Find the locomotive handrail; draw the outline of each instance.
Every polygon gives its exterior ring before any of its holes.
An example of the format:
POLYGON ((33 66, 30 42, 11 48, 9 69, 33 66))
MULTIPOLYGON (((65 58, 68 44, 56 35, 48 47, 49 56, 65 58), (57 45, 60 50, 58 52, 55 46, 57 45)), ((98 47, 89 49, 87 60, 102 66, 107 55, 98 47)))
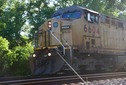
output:
POLYGON ((72 48, 66 40, 62 37, 62 38, 68 46, 70 50, 70 55, 72 61, 72 48))
POLYGON ((50 31, 51 35, 62 45, 63 49, 63 53, 65 56, 65 47, 62 43, 52 32, 53 31, 50 31))

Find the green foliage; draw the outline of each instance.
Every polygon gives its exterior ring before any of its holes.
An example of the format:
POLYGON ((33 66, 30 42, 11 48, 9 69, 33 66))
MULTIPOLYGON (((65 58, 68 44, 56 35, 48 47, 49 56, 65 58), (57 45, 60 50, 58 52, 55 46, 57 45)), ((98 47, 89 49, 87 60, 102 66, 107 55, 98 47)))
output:
POLYGON ((6 24, 4 23, 0 23, 0 32, 6 28, 6 24))
MULTIPOLYGON (((58 0, 54 1, 55 3, 57 1, 57 4, 53 6, 57 6, 59 8, 60 7, 64 7, 72 5, 77 5, 85 7, 96 11, 110 16, 118 17, 119 16, 119 12, 122 11, 124 11, 126 7, 126 0, 68 0, 70 1, 66 0, 58 0)), ((125 18, 126 20, 126 17, 125 18)))
POLYGON ((0 37, 0 70, 1 68, 0 72, 0 76, 11 75, 23 75, 30 74, 30 70, 29 65, 28 58, 31 54, 32 52, 33 54, 33 45, 30 43, 25 44, 27 45, 21 46, 17 46, 15 47, 11 50, 9 50, 9 42, 4 38, 0 37))
POLYGON ((51 2, 47 3, 46 0, 35 0, 37 1, 31 0, 27 5, 27 19, 28 19, 30 24, 34 26, 33 27, 30 32, 31 34, 28 36, 33 39, 33 34, 34 34, 37 29, 38 31, 39 26, 43 23, 46 22, 44 21, 48 19, 51 18, 52 13, 56 10, 55 9, 54 5, 52 8, 52 6, 50 7, 47 5, 51 2))
POLYGON ((119 18, 123 20, 126 20, 126 11, 124 12, 119 14, 119 18))
POLYGON ((4 38, 0 37, 0 67, 1 71, 0 69, 0 75, 3 75, 1 74, 6 73, 9 67, 9 60, 8 53, 11 51, 7 48, 9 47, 9 42, 4 38))
POLYGON ((2 51, 7 50, 8 50, 9 42, 4 38, 0 37, 0 48, 2 51))
POLYGON ((10 68, 11 75, 25 75, 30 74, 30 70, 29 66, 28 57, 30 57, 31 53, 33 53, 33 47, 31 43, 29 43, 24 46, 18 46, 14 47, 11 54, 10 54, 12 61, 10 68))
POLYGON ((1 18, 0 22, 1 21, 3 23, 5 23, 6 27, 5 29, 1 29, 0 36, 4 36, 3 37, 8 39, 9 42, 11 42, 13 43, 10 43, 10 47, 13 47, 19 45, 21 37, 20 33, 21 29, 21 28, 24 24, 26 20, 25 18, 24 20, 25 16, 23 19, 23 15, 25 10, 25 5, 21 3, 17 2, 8 2, 8 4, 6 4, 10 7, 6 7, 6 5, 4 10, 3 8, 3 12, 1 18), (16 44, 13 44, 14 43, 16 44))
POLYGON ((28 58, 33 51, 33 45, 31 44, 31 40, 26 36, 22 36, 21 33, 22 28, 26 22, 26 3, 21 3, 17 0, 12 0, 8 1, 4 0, 5 1, 0 1, 0 36, 3 36, 1 37, 0 38, 0 76, 11 75, 22 75, 30 73, 28 58), (3 37, 5 38, 2 38, 3 37))

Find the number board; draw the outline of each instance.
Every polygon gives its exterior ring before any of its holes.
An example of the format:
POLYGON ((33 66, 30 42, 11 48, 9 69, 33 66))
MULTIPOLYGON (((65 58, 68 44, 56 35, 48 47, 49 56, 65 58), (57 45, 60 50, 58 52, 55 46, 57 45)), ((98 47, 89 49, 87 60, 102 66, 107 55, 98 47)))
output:
POLYGON ((70 25, 65 25, 61 27, 62 30, 69 29, 70 29, 70 25))

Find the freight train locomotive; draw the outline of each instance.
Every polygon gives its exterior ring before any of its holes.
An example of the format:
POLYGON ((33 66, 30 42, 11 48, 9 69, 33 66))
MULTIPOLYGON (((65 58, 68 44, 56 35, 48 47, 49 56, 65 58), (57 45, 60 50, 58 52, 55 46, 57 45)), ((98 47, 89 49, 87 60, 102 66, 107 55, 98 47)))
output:
POLYGON ((113 17, 108 16, 103 14, 101 14, 92 10, 78 6, 71 6, 69 7, 63 8, 58 10, 53 14, 51 19, 48 19, 45 23, 41 25, 39 29, 35 34, 35 51, 32 57, 30 57, 30 63, 32 71, 35 74, 53 74, 60 71, 70 70, 70 69, 63 60, 64 59, 78 72, 84 72, 89 71, 87 72, 98 71, 117 71, 121 69, 126 70, 126 22, 113 17))

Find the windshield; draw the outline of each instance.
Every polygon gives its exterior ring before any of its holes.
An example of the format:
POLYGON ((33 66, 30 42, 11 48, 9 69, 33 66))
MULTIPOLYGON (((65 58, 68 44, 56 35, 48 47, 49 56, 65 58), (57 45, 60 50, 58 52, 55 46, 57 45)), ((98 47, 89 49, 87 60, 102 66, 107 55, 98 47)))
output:
POLYGON ((61 15, 55 15, 57 16, 53 16, 53 18, 60 19, 61 17, 61 15))
POLYGON ((68 13, 64 13, 62 16, 62 18, 73 18, 77 19, 81 17, 81 12, 66 12, 68 13))

